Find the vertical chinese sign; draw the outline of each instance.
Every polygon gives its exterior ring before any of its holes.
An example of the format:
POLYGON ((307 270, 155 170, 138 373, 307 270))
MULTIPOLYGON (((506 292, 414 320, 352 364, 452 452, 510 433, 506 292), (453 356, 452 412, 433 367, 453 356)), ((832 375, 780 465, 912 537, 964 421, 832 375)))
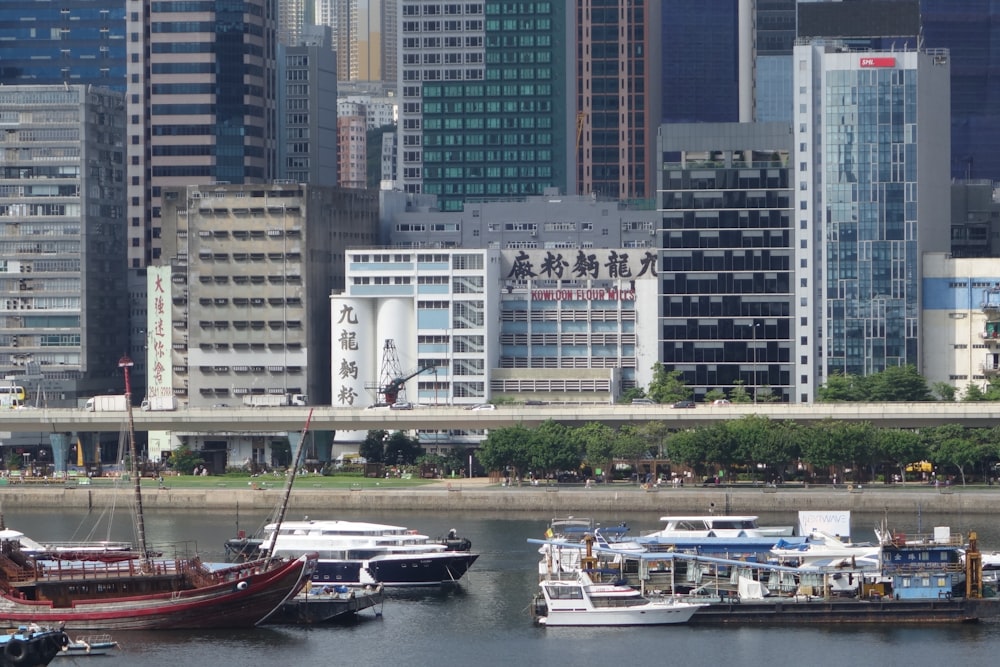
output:
POLYGON ((331 371, 332 403, 333 407, 366 407, 374 399, 365 388, 365 382, 375 380, 378 372, 373 366, 374 321, 370 300, 335 296, 331 298, 332 336, 331 371))
MULTIPOLYGON (((146 398, 152 403, 154 397, 164 397, 173 396, 171 346, 172 319, 171 266, 152 266, 147 268, 147 313, 146 358, 147 377, 146 398)), ((149 460, 160 460, 164 453, 170 453, 170 437, 168 432, 151 432, 149 434, 149 460)))

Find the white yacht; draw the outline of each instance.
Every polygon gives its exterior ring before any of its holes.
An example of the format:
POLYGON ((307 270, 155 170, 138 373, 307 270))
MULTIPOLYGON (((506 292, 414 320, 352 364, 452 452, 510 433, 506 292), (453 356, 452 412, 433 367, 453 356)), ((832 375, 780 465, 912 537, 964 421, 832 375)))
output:
POLYGON ((319 561, 312 578, 313 583, 360 584, 381 584, 387 586, 411 586, 455 583, 462 577, 479 556, 471 551, 471 541, 459 537, 453 529, 446 538, 434 539, 402 526, 337 520, 307 520, 284 521, 275 536, 275 524, 266 525, 259 546, 259 552, 282 556, 314 552, 319 553, 319 561))
POLYGON ((548 626, 621 626, 678 624, 687 622, 703 604, 689 602, 670 596, 645 596, 638 590, 626 585, 595 583, 585 571, 578 571, 565 578, 549 578, 540 582, 540 591, 535 598, 532 611, 537 623, 548 626))
POLYGON ((759 526, 757 515, 710 515, 663 516, 659 519, 665 524, 661 530, 648 533, 645 537, 676 538, 693 538, 716 537, 723 538, 746 537, 759 537, 764 538, 793 536, 795 526, 759 526))

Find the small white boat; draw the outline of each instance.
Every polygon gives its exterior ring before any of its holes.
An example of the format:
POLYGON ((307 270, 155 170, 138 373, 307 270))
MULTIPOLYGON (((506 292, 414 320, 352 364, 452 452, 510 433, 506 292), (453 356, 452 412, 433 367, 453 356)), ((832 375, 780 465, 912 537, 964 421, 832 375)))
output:
POLYGON ((547 579, 540 582, 540 592, 536 595, 532 610, 537 622, 547 626, 626 626, 680 624, 688 621, 703 604, 688 602, 669 596, 644 596, 640 591, 625 585, 594 583, 586 572, 580 571, 565 579, 547 579))
POLYGON ((805 568, 832 567, 848 567, 866 570, 878 570, 881 566, 881 545, 868 542, 844 542, 836 536, 814 529, 803 544, 786 544, 780 540, 771 550, 772 555, 782 564, 791 564, 805 568))
POLYGON ((72 639, 56 657, 71 657, 102 656, 111 654, 120 651, 120 645, 107 634, 83 636, 72 639))

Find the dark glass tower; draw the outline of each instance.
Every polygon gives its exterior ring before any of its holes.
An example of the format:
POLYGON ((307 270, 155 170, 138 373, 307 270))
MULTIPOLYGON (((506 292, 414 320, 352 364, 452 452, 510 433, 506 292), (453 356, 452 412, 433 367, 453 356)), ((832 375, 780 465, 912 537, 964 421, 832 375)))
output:
POLYGON ((1000 180, 1000 3, 996 0, 922 0, 921 5, 924 40, 926 48, 949 48, 951 59, 951 97, 952 131, 951 173, 954 178, 1000 180))
POLYGON ((110 3, 106 0, 3 0, 0 4, 0 85, 57 84, 91 84, 124 91, 126 83, 125 0, 110 3))

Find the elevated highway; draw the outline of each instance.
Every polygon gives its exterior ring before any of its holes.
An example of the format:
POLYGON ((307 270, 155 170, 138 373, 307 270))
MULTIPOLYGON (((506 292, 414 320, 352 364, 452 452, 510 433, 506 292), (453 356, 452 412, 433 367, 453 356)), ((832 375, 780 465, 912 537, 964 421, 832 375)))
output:
MULTIPOLYGON (((488 429, 517 425, 536 426, 550 419, 568 425, 580 425, 594 420, 614 426, 630 422, 658 420, 677 428, 695 427, 755 414, 777 420, 790 420, 807 423, 829 419, 858 422, 868 421, 878 426, 915 428, 951 423, 972 427, 990 427, 1000 425, 1000 402, 929 403, 861 403, 796 405, 780 404, 734 404, 723 406, 699 405, 694 409, 675 409, 667 405, 609 405, 589 404, 573 405, 511 406, 498 405, 496 410, 471 410, 448 406, 419 406, 414 410, 362 409, 314 406, 310 429, 317 430, 423 429, 428 430, 459 429, 467 430, 488 429)), ((200 433, 300 431, 305 423, 310 407, 225 408, 192 408, 173 411, 132 411, 136 431, 166 431, 200 433)), ((125 412, 87 412, 77 409, 36 409, 0 410, 0 431, 50 433, 120 431, 126 418, 125 412)))

